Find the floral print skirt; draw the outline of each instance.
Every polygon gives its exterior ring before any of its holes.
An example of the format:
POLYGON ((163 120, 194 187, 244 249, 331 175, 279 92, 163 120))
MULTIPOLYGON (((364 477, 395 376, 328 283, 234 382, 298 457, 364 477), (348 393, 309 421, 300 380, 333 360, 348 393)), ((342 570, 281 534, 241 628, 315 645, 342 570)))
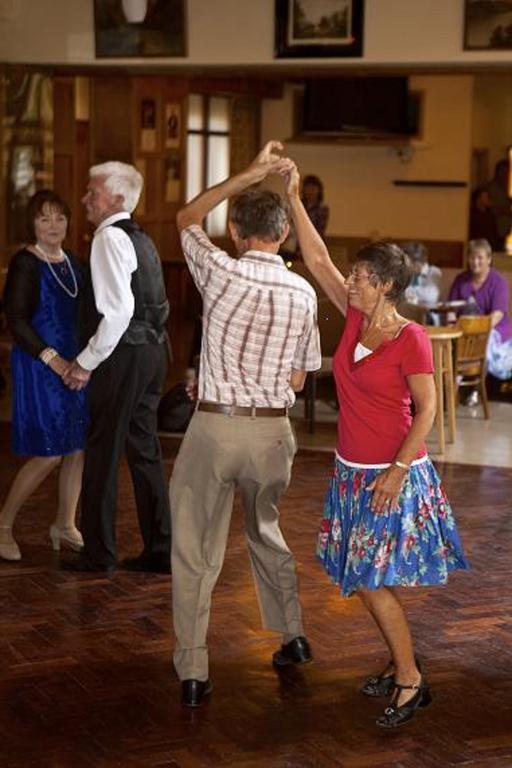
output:
POLYGON ((373 493, 366 488, 383 469, 349 467, 336 457, 334 472, 328 489, 317 547, 317 555, 332 580, 340 586, 342 594, 347 596, 362 588, 374 590, 382 586, 427 586, 447 583, 449 570, 468 568, 451 508, 434 467, 429 458, 412 466, 403 487, 397 508, 379 513, 372 511, 370 505, 373 493))

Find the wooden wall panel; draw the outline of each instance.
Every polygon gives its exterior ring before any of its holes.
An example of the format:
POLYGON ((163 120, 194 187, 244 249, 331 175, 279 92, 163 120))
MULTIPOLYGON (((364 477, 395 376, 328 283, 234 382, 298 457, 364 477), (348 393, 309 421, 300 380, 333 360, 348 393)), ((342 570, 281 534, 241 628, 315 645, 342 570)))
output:
POLYGON ((161 218, 160 214, 162 205, 162 160, 158 157, 147 157, 145 160, 146 173, 145 171, 145 208, 144 219, 152 220, 161 218))
POLYGON ((5 276, 4 269, 8 263, 7 244, 6 217, 6 189, 7 167, 7 154, 5 146, 4 122, 5 120, 5 74, 0 67, 0 291, 3 291, 5 276))
POLYGON ((163 264, 167 295, 170 303, 170 315, 168 325, 168 330, 173 352, 173 363, 171 371, 172 378, 176 380, 183 376, 185 369, 189 366, 194 327, 201 312, 201 298, 193 282, 185 262, 167 261, 163 264))
POLYGON ((82 199, 85 193, 88 180, 88 172, 91 164, 90 151, 90 121, 80 120, 75 123, 74 184, 74 204, 72 228, 73 241, 75 252, 83 258, 88 257, 90 246, 90 236, 91 228, 86 219, 86 214, 82 199))
POLYGON ((171 260, 180 262, 184 260, 179 237, 176 225, 175 216, 163 222, 161 237, 162 235, 162 244, 160 253, 162 260, 166 261, 171 260), (172 255, 172 259, 169 259, 169 255, 172 255))
POLYGON ((72 206, 74 185, 74 167, 73 156, 70 154, 55 153, 54 160, 54 189, 68 204, 72 210, 72 206))
POLYGON ((98 163, 115 160, 131 163, 133 159, 132 142, 132 113, 131 78, 127 76, 96 75, 93 79, 92 96, 92 158, 94 163, 98 163))
POLYGON ((238 96, 233 98, 232 103, 231 122, 230 165, 231 173, 236 173, 244 169, 252 161, 259 150, 260 146, 261 100, 245 96, 238 96))
POLYGON ((53 82, 54 116, 54 122, 53 126, 54 134, 54 148, 60 153, 71 154, 74 149, 75 102, 74 87, 74 78, 70 77, 54 77, 53 82))
POLYGON ((53 80, 54 90, 54 112, 56 117, 54 123, 54 188, 69 205, 71 212, 71 223, 67 244, 73 252, 83 258, 87 258, 89 250, 90 232, 85 216, 85 210, 81 201, 86 189, 90 159, 90 148, 89 141, 90 125, 87 120, 77 120, 76 78, 55 76, 53 80))
POLYGON ((145 188, 142 200, 136 212, 137 217, 147 231, 153 233, 162 260, 182 260, 175 225, 176 212, 184 201, 184 189, 186 154, 186 99, 188 92, 188 81, 184 78, 160 76, 140 76, 132 78, 132 125, 133 161, 145 178, 145 188))

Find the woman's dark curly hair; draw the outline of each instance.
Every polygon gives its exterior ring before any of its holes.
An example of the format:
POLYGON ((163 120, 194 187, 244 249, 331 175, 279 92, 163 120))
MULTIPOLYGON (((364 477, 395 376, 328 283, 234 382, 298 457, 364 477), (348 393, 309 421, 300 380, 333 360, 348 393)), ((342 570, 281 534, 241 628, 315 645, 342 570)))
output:
POLYGON ((377 286, 391 281, 391 287, 385 296, 390 302, 397 304, 402 300, 406 289, 412 280, 413 274, 409 257, 397 244, 378 241, 364 246, 356 253, 355 264, 363 264, 367 267, 372 285, 377 286))

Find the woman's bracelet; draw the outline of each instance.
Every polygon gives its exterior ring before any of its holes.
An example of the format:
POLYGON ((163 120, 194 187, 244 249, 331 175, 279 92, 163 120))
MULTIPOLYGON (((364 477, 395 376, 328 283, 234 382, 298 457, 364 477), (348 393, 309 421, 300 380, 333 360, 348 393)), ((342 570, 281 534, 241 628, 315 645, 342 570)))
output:
POLYGON ((407 464, 398 460, 396 460, 392 463, 396 466, 400 468, 405 470, 409 470, 410 468, 410 464, 407 464))
POLYGON ((39 359, 46 365, 48 365, 52 359, 56 357, 58 353, 54 348, 50 347, 46 347, 39 355, 39 359))

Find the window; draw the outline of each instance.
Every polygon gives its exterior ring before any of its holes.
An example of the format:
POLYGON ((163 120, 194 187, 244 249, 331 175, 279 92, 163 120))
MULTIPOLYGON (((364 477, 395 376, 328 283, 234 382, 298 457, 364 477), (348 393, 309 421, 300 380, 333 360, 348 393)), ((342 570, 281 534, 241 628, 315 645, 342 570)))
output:
MULTIPOLYGON (((196 94, 190 94, 188 108, 187 141, 187 165, 186 196, 187 202, 203 190, 222 181, 228 177, 230 172, 230 144, 231 106, 229 98, 196 94)), ((227 200, 210 212, 206 221, 206 230, 209 235, 214 236, 225 235, 227 226, 228 204, 227 200)))

